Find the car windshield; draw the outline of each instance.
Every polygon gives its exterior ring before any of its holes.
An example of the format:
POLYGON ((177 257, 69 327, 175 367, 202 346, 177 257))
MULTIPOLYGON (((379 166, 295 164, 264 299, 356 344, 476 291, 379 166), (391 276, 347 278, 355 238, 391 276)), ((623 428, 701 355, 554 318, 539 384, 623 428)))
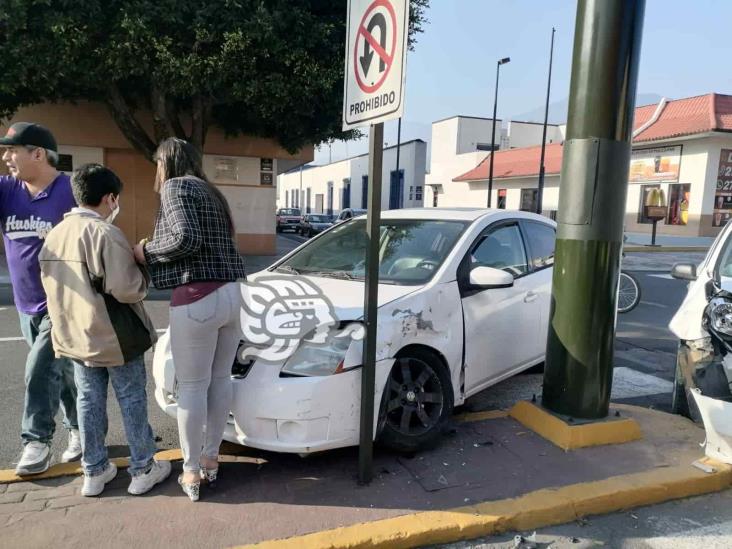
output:
POLYGON ((325 215, 313 215, 309 217, 310 222, 321 223, 326 223, 330 221, 329 217, 325 215))
MULTIPOLYGON (((411 285, 424 284, 430 279, 446 257, 467 225, 467 222, 435 220, 381 220, 379 254, 380 261, 379 276, 380 282, 411 285)), ((348 279, 365 279, 367 245, 366 220, 362 219, 336 226, 280 264, 276 269, 285 272, 348 279)))
POLYGON ((289 216, 299 216, 300 214, 300 210, 298 209, 281 209, 280 211, 280 215, 289 216))

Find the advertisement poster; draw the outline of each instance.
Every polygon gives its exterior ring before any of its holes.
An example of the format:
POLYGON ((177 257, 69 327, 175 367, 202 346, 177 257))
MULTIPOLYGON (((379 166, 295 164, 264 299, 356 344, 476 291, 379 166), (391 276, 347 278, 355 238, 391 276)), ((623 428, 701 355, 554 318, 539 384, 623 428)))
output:
POLYGON ((629 182, 675 182, 679 180, 682 146, 669 146, 667 147, 661 147, 642 149, 636 149, 632 150, 629 174, 629 182))
POLYGON ((723 227, 729 220, 732 215, 732 149, 722 149, 720 157, 714 207, 713 219, 712 223, 713 227, 723 227))

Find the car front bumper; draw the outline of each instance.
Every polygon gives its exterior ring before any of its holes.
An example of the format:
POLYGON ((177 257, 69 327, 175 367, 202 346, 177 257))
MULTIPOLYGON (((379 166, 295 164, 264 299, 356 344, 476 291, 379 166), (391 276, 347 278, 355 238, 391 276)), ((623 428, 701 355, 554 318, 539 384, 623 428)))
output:
MULTIPOLYGON (((318 377, 279 377, 280 366, 255 362, 244 379, 233 379, 232 415, 223 436, 228 441, 259 449, 280 452, 304 454, 354 445, 359 443, 361 367, 337 375, 318 377)), ((177 404, 174 394, 174 382, 170 384, 170 376, 156 372, 155 398, 161 409, 171 417, 177 417, 177 404), (164 377, 168 378, 168 388, 157 382, 164 377)), ((376 435, 379 406, 383 388, 395 359, 388 359, 376 363, 374 430, 376 435)), ((171 369, 173 361, 168 361, 171 369)))

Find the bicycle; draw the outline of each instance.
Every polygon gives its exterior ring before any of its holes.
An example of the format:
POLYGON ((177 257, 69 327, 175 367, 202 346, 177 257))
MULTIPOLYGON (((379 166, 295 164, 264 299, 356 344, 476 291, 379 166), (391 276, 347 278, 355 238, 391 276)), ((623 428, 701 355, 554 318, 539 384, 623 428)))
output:
POLYGON ((641 297, 641 291, 639 282, 634 276, 627 272, 621 270, 619 278, 617 312, 620 313, 627 313, 634 309, 640 301, 641 297))

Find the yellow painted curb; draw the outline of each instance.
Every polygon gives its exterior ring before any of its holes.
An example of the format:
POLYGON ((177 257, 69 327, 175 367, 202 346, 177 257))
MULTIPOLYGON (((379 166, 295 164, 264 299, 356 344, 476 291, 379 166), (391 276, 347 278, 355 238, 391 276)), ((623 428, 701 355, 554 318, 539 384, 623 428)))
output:
POLYGON ((455 420, 461 422, 471 422, 504 418, 508 417, 509 415, 508 411, 504 410, 489 410, 491 411, 475 412, 471 412, 458 415, 453 417, 455 420))
POLYGON ((509 416, 517 420, 525 426, 564 450, 569 450, 586 447, 629 442, 642 438, 640 427, 634 419, 630 418, 602 421, 586 424, 570 425, 533 403, 526 401, 518 401, 509 412, 509 416))
MULTIPOLYGON (((38 480, 79 475, 84 474, 79 462, 56 464, 43 473, 21 477, 15 474, 13 469, 0 470, 0 484, 6 484, 20 482, 30 482, 38 480)), ((182 460, 182 454, 180 449, 173 449, 157 452, 154 458, 161 461, 171 461, 182 460)), ((129 466, 129 458, 113 458, 109 460, 114 463, 119 468, 125 468, 129 466)))
POLYGON ((727 465, 706 460, 717 470, 709 475, 689 465, 658 469, 554 489, 537 490, 520 497, 442 511, 430 511, 344 527, 285 539, 273 540, 238 547, 240 549, 311 549, 404 548, 467 540, 513 530, 526 530, 569 522, 583 516, 608 513, 726 489, 732 485, 732 468, 727 465))

